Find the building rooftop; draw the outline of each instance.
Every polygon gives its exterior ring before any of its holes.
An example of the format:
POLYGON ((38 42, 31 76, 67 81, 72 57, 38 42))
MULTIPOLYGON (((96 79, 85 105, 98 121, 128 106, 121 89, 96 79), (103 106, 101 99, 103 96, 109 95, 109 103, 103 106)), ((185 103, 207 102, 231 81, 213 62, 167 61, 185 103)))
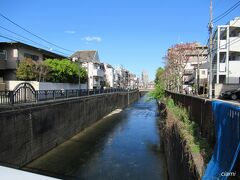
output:
POLYGON ((209 67, 209 62, 204 62, 206 63, 201 64, 199 68, 202 69, 208 69, 209 67))
POLYGON ((227 24, 234 27, 240 27, 240 17, 236 17, 232 20, 230 20, 227 24))
POLYGON ((86 50, 81 51, 78 51, 74 53, 74 54, 70 56, 71 59, 76 58, 79 60, 81 61, 79 62, 87 62, 100 63, 99 56, 98 57, 98 52, 95 50, 86 50))
POLYGON ((108 68, 113 68, 113 66, 107 63, 104 63, 104 65, 108 68))
POLYGON ((55 57, 59 58, 64 59, 62 58, 67 58, 67 57, 53 52, 51 51, 50 51, 40 48, 30 45, 20 42, 16 42, 18 41, 14 42, 0 42, 0 46, 11 46, 18 47, 22 47, 34 50, 36 50, 44 54, 48 54, 46 55, 51 56, 54 58, 57 58, 55 57))

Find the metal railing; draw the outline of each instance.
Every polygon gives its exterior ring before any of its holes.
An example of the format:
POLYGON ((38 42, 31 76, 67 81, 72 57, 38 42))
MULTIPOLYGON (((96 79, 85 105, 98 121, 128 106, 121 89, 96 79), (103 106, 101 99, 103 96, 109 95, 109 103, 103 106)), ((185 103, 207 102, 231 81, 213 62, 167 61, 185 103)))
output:
POLYGON ((19 92, 9 91, 0 91, 0 105, 8 105, 19 104, 36 102, 53 100, 70 98, 75 97, 86 96, 90 96, 100 94, 110 93, 121 92, 130 92, 138 89, 134 89, 114 88, 106 88, 104 89, 81 89, 63 90, 65 89, 57 90, 43 90, 29 91, 25 89, 25 90, 19 92))

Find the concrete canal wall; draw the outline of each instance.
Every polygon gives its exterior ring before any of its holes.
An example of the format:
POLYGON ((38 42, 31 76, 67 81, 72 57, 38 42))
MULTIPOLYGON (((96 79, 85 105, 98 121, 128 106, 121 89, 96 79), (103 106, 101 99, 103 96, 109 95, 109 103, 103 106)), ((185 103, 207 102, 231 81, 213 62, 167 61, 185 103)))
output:
MULTIPOLYGON (((203 176, 206 165, 202 156, 199 152, 194 152, 190 148, 182 134, 182 130, 183 126, 181 121, 177 119, 171 112, 167 110, 165 104, 160 104, 159 107, 160 111, 162 111, 160 120, 161 136, 163 140, 163 145, 167 162, 167 165, 169 173, 169 180, 192 180, 199 179, 203 176)), ((208 100, 198 97, 191 96, 177 93, 167 92, 166 91, 166 95, 171 97, 174 101, 174 103, 183 107, 188 111, 189 116, 190 120, 195 122, 198 125, 201 137, 206 139, 208 143, 213 149, 215 142, 215 131, 213 115, 212 110, 212 102, 208 100)))
POLYGON ((161 126, 161 130, 162 144, 164 149, 167 165, 168 172, 168 176, 170 180, 195 180, 199 179, 200 180, 203 174, 204 170, 204 163, 202 158, 200 154, 191 152, 188 145, 187 144, 186 140, 182 138, 181 131, 182 126, 180 122, 176 120, 175 120, 172 114, 168 114, 166 118, 164 123, 162 122, 161 126))
MULTIPOLYGON (((222 115, 221 126, 222 129, 229 129, 227 134, 222 131, 220 132, 221 136, 225 136, 221 140, 227 139, 227 142, 219 141, 219 134, 214 133, 220 130, 217 125, 218 129, 215 128, 215 124, 217 120, 216 114, 213 105, 216 101, 212 101, 205 99, 199 97, 170 92, 166 92, 166 95, 171 97, 174 101, 174 103, 187 109, 190 120, 195 122, 198 126, 197 132, 197 136, 201 138, 204 142, 210 146, 210 156, 217 153, 222 158, 218 158, 222 161, 224 160, 224 154, 228 154, 227 159, 231 157, 229 151, 234 152, 234 149, 226 149, 230 147, 235 147, 231 136, 238 137, 239 129, 238 131, 239 123, 239 116, 238 105, 231 105, 227 102, 221 102, 226 110, 222 115), (216 134, 218 140, 218 151, 212 151, 216 143, 216 134), (220 143, 225 150, 219 149, 220 143), (224 124, 224 119, 229 122, 224 124), (232 125, 233 122, 238 125, 232 125), (218 153, 222 150, 222 154, 218 153)), ((161 136, 163 141, 163 145, 166 157, 170 180, 190 180, 201 179, 205 172, 209 160, 206 159, 205 151, 199 152, 190 148, 185 136, 183 135, 184 131, 182 129, 187 126, 183 126, 183 122, 175 117, 170 110, 168 110, 164 104, 159 104, 159 109, 161 112, 160 124, 161 132, 161 136)), ((240 157, 239 155, 231 172, 239 172, 240 168, 240 157)), ((231 158, 231 162, 228 165, 234 162, 231 158)), ((220 174, 216 174, 217 178, 220 174)), ((202 150, 206 147, 202 147, 202 150)))
POLYGON ((94 96, 81 97, 55 101, 49 102, 43 102, 35 104, 21 105, 9 107, 0 112, 0 164, 9 166, 20 167, 45 153, 70 138, 97 121, 117 108, 124 108, 130 103, 136 101, 139 97, 139 91, 135 91, 131 92, 124 92, 94 95, 94 96))

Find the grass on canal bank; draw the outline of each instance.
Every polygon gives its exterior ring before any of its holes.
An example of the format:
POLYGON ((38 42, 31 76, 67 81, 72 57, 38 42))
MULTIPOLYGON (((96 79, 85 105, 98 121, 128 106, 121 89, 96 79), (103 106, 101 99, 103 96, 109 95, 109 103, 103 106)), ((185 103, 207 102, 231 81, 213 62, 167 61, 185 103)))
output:
POLYGON ((180 120, 180 126, 181 126, 180 130, 180 134, 182 139, 186 140, 188 146, 192 153, 199 153, 201 154, 203 158, 205 163, 207 163, 210 159, 212 154, 212 150, 206 139, 201 137, 200 134, 200 130, 198 126, 195 122, 190 120, 187 110, 183 107, 175 104, 172 98, 164 98, 164 102, 166 105, 168 110, 174 115, 177 120, 180 120))

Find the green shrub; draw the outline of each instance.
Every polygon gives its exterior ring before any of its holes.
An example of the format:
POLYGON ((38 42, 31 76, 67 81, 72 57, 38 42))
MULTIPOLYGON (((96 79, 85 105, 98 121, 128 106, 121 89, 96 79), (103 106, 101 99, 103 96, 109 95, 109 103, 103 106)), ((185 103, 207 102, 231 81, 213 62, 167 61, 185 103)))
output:
POLYGON ((31 59, 25 59, 20 62, 20 63, 16 73, 17 79, 22 80, 30 80, 45 81, 63 83, 78 83, 79 81, 79 77, 80 75, 80 79, 81 83, 82 83, 86 82, 87 78, 87 74, 86 70, 81 67, 76 63, 73 62, 67 59, 60 60, 58 59, 48 59, 42 62, 43 61, 34 61, 31 59))

